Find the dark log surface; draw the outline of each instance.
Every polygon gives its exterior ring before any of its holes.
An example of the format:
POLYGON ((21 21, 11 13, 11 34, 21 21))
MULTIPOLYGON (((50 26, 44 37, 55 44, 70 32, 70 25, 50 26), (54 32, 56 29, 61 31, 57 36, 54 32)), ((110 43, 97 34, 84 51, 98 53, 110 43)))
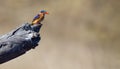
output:
POLYGON ((25 24, 9 33, 4 35, 0 37, 0 64, 1 64, 17 57, 23 54, 28 51, 28 50, 33 49, 37 46, 38 46, 38 42, 39 42, 41 37, 40 36, 39 31, 42 25, 43 24, 30 25, 32 24, 26 23, 25 24))

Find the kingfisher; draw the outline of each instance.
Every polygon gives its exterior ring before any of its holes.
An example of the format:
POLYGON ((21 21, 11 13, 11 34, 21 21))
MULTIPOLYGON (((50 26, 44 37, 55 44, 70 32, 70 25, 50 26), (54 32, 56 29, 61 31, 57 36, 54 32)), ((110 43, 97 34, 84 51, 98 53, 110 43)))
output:
POLYGON ((39 13, 33 18, 32 25, 37 24, 39 24, 44 20, 45 14, 48 14, 48 12, 44 10, 41 10, 40 13, 39 13))

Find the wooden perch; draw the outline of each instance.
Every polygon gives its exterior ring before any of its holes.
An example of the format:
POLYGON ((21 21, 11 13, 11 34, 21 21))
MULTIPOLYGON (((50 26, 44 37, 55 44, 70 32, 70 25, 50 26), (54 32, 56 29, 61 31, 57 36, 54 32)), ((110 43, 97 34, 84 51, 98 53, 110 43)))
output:
POLYGON ((14 30, 11 32, 0 37, 0 64, 1 64, 17 57, 23 54, 28 51, 28 50, 33 49, 37 46, 38 46, 38 42, 39 42, 41 37, 40 36, 39 31, 42 25, 43 24, 38 24, 32 25, 28 23, 27 23, 23 25, 15 30, 14 30))

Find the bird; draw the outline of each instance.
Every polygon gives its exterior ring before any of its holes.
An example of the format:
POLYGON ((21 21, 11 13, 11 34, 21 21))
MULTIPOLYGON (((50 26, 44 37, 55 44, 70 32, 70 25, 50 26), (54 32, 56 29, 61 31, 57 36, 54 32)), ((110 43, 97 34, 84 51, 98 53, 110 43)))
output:
POLYGON ((37 24, 39 24, 44 20, 45 14, 48 14, 48 12, 44 10, 41 10, 40 13, 39 13, 34 17, 32 21, 32 25, 37 24))

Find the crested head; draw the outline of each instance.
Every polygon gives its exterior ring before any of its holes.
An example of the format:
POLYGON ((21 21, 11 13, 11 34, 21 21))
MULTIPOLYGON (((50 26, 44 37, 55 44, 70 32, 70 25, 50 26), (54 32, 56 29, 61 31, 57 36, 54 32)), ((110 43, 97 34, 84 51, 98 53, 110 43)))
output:
POLYGON ((46 10, 42 10, 39 12, 43 13, 47 11, 46 10))
POLYGON ((44 10, 41 10, 40 13, 48 14, 48 12, 44 10))

